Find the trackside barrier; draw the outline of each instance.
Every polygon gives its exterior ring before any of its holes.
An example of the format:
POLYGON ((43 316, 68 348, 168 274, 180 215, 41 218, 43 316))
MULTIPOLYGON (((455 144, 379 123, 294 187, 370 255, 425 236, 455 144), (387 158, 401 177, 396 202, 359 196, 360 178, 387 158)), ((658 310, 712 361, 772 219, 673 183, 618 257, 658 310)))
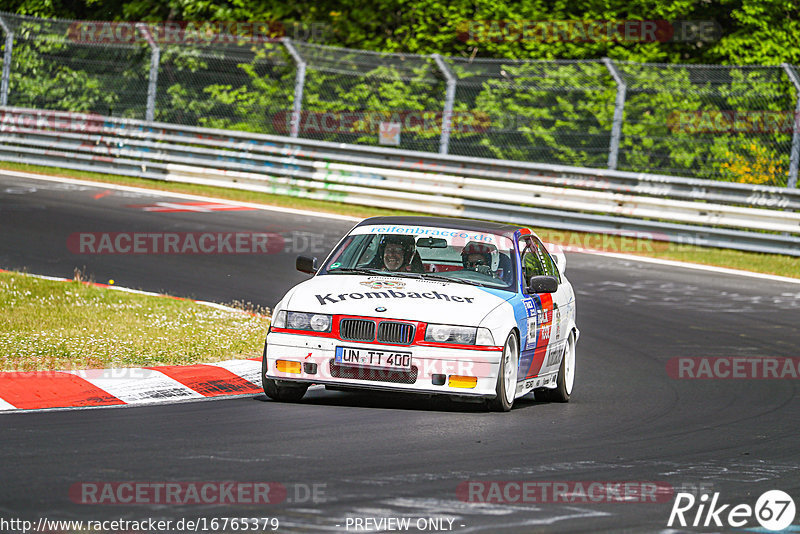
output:
POLYGON ((506 221, 534 226, 600 233, 622 232, 682 243, 800 256, 800 196, 800 190, 657 175, 454 156, 168 124, 73 113, 0 106, 0 160, 162 180, 218 186, 317 199, 454 216, 506 221))

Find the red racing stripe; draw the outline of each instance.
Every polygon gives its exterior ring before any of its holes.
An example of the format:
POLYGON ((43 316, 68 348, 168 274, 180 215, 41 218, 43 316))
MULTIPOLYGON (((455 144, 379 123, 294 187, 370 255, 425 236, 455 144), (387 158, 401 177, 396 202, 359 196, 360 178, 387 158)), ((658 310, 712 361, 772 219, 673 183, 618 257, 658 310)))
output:
POLYGON ((70 373, 58 372, 0 372, 0 398, 20 409, 34 409, 97 406, 124 405, 126 403, 83 379, 70 373))
POLYGON ((263 391, 260 387, 221 367, 200 364, 189 366, 163 366, 146 368, 160 372, 206 397, 240 394, 254 394, 263 391))

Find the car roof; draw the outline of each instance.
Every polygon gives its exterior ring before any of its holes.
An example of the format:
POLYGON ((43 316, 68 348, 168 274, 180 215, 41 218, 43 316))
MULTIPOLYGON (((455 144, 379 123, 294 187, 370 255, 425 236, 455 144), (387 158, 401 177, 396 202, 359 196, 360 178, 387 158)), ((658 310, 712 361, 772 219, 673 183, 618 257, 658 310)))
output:
POLYGON ((356 226, 387 225, 421 226, 430 227, 441 227, 498 234, 504 235, 511 238, 515 232, 526 227, 515 225, 468 219, 426 216, 382 216, 365 219, 356 226))

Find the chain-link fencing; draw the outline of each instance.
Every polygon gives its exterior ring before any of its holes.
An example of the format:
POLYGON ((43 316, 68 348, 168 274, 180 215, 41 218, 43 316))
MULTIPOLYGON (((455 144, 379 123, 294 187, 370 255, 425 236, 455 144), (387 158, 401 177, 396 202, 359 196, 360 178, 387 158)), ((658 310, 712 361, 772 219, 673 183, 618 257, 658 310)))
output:
POLYGON ((796 187, 800 142, 800 84, 795 67, 647 64, 607 60, 556 61, 483 59, 382 53, 331 47, 279 38, 270 28, 255 24, 138 23, 39 19, 0 12, 2 82, 0 104, 230 129, 348 143, 396 146, 401 149, 683 176, 746 183, 796 187))

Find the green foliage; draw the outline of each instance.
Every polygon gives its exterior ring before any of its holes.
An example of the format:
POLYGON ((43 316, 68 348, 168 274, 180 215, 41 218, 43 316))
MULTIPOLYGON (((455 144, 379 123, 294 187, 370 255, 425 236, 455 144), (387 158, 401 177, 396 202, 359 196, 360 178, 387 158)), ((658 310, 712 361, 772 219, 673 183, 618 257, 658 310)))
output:
POLYGON ((493 0, 417 0, 412 3, 401 0, 375 0, 367 4, 360 0, 303 0, 296 2, 277 0, 238 0, 234 2, 207 0, 135 0, 130 2, 89 0, 7 0, 4 10, 33 16, 96 20, 279 21, 289 29, 293 23, 326 25, 329 30, 325 34, 326 44, 373 50, 428 54, 435 53, 467 57, 477 50, 480 57, 540 59, 587 59, 608 56, 615 59, 650 62, 668 62, 761 64, 800 63, 800 4, 789 0, 675 0, 671 2, 653 2, 649 0, 590 0, 578 3, 566 0, 497 3, 493 0), (519 40, 497 39, 486 41, 464 39, 468 21, 603 21, 614 20, 713 21, 720 30, 712 41, 628 42, 608 41, 570 42, 559 40, 519 40))
MULTIPOLYGON (((279 21, 291 37, 319 39, 317 32, 294 34, 295 28, 325 28, 322 37, 327 44, 374 51, 450 55, 449 64, 458 78, 450 152, 454 154, 605 167, 617 87, 599 58, 611 57, 619 63, 628 87, 619 158, 620 169, 759 183, 785 184, 791 133, 724 133, 674 128, 675 117, 689 111, 750 110, 792 111, 795 93, 780 69, 702 69, 701 64, 761 64, 800 63, 800 6, 787 0, 677 0, 666 4, 643 0, 590 0, 579 4, 566 0, 497 3, 493 0, 418 0, 411 4, 397 0, 325 0, 310 2, 182 0, 118 1, 10 0, 5 9, 28 15, 86 19, 164 21, 279 21), (517 39, 509 29, 538 21, 595 21, 711 21, 719 31, 702 37, 651 42, 541 38, 517 39), (676 63, 698 64, 696 69, 674 67, 676 63), (544 64, 530 60, 561 60, 544 64), (640 66, 642 62, 665 64, 640 66)), ((308 65, 302 107, 312 127, 300 135, 329 141, 377 144, 379 121, 402 121, 401 148, 438 151, 446 84, 432 60, 297 44, 308 65), (346 112, 365 112, 363 120, 345 121, 334 129, 314 128, 313 123, 326 113, 333 117, 346 112), (413 111, 419 120, 406 121, 413 111)), ((156 120, 285 135, 294 99, 295 67, 282 46, 272 43, 240 45, 200 47, 173 45, 162 47, 156 101, 156 120)), ((144 118, 150 53, 147 44, 99 47, 65 42, 56 30, 32 21, 17 35, 11 81, 10 104, 144 118)))

